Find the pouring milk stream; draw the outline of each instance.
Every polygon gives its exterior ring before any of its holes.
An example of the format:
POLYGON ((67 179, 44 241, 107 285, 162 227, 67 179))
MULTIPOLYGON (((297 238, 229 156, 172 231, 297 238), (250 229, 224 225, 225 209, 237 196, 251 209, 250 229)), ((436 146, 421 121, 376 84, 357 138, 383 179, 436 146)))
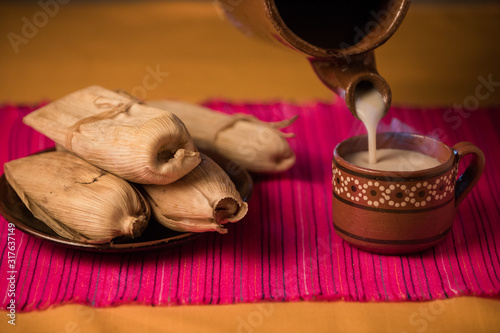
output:
POLYGON ((355 104, 357 115, 366 127, 368 135, 368 162, 371 166, 377 163, 376 148, 376 132, 378 125, 384 114, 384 108, 385 106, 382 95, 377 90, 373 89, 368 92, 358 97, 355 104))
POLYGON ((413 151, 400 149, 377 149, 376 140, 376 133, 379 122, 384 116, 384 108, 385 106, 382 95, 374 88, 357 98, 355 105, 358 117, 363 123, 367 130, 368 136, 368 151, 356 152, 345 157, 345 159, 351 163, 365 168, 389 171, 413 171, 435 167, 441 163, 438 160, 430 156, 413 151))

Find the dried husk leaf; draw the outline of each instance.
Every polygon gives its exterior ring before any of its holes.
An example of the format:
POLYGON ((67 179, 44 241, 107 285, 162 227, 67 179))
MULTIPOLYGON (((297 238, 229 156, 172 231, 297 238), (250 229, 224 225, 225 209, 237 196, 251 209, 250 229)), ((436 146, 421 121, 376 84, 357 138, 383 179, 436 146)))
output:
POLYGON ((279 129, 289 126, 295 121, 297 117, 278 122, 264 122, 250 115, 238 114, 230 115, 215 111, 208 108, 184 102, 160 100, 146 102, 147 104, 176 114, 184 123, 190 132, 197 147, 202 150, 206 149, 214 151, 237 163, 247 170, 255 172, 271 173, 285 171, 294 165, 296 157, 285 138, 294 136, 289 133, 282 133, 279 129))
POLYGON ((177 180, 192 170, 200 161, 199 155, 190 135, 183 123, 173 114, 138 103, 131 97, 96 86, 91 86, 68 95, 27 115, 23 120, 26 124, 52 139, 58 144, 96 166, 132 182, 151 184, 165 184, 177 180))
POLYGON ((45 223, 60 236, 72 240, 90 243, 106 243, 118 237, 126 239, 140 236, 147 225, 150 217, 150 208, 148 203, 138 191, 123 179, 102 170, 67 152, 47 152, 11 161, 4 165, 6 179, 23 202, 36 218, 45 223))
POLYGON ((230 178, 215 162, 205 155, 201 153, 202 161, 192 172, 175 182, 167 185, 143 185, 146 196, 151 205, 152 212, 157 221, 169 229, 184 232, 195 232, 216 231, 220 233, 227 233, 227 229, 223 227, 223 223, 240 221, 248 212, 248 205, 242 199, 230 178))

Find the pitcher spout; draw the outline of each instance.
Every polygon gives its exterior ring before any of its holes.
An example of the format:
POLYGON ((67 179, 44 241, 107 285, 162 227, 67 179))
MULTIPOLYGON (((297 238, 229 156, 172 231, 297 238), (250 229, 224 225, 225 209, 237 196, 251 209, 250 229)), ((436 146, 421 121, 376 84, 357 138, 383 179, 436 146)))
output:
POLYGON ((355 107, 356 101, 360 96, 369 91, 375 89, 381 94, 384 102, 384 115, 387 113, 391 105, 392 96, 390 87, 386 80, 379 74, 376 68, 374 54, 373 50, 365 53, 341 57, 322 58, 316 57, 309 58, 313 68, 317 75, 323 83, 345 100, 347 106, 352 114, 359 119, 355 107))

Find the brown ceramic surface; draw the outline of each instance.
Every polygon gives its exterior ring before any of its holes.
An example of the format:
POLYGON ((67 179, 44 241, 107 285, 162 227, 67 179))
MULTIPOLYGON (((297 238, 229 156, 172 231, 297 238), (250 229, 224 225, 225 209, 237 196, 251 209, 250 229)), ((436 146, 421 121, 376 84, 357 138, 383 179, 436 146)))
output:
MULTIPOLYGON (((106 252, 133 252, 151 250, 162 248, 168 248, 182 244, 201 235, 200 233, 189 233, 177 232, 166 228, 152 218, 141 237, 120 243, 90 244, 66 239, 61 237, 42 222, 34 217, 14 191, 7 181, 4 174, 0 179, 0 213, 8 222, 12 223, 20 230, 28 234, 59 245, 76 249, 91 251, 106 252)), ((247 201, 252 191, 253 183, 249 173, 240 168, 240 172, 228 174, 235 184, 237 189, 244 200, 247 201)), ((229 161, 222 157, 213 155, 213 159, 223 167, 229 161)), ((205 152, 207 155, 212 156, 210 152, 205 152)))
POLYGON ((478 181, 484 167, 484 157, 481 151, 471 143, 465 142, 460 143, 451 148, 434 139, 414 134, 402 133, 378 133, 377 138, 377 148, 395 148, 416 151, 436 158, 442 163, 437 167, 416 171, 382 171, 362 168, 345 161, 342 157, 354 152, 367 150, 367 139, 365 135, 347 139, 338 145, 334 151, 332 187, 333 191, 333 221, 336 232, 347 241, 365 250, 379 253, 394 254, 417 252, 435 245, 447 235, 451 228, 458 206, 478 181), (472 153, 475 157, 464 174, 457 179, 457 171, 461 157, 472 153))
POLYGON ((323 83, 346 100, 346 104, 356 117, 355 102, 357 93, 373 86, 383 95, 386 113, 391 103, 391 91, 388 84, 379 74, 376 69, 373 50, 389 39, 401 24, 410 6, 410 0, 351 1, 324 1, 320 0, 300 1, 278 0, 220 0, 221 5, 230 21, 248 35, 256 36, 278 43, 307 55, 316 73, 323 83))

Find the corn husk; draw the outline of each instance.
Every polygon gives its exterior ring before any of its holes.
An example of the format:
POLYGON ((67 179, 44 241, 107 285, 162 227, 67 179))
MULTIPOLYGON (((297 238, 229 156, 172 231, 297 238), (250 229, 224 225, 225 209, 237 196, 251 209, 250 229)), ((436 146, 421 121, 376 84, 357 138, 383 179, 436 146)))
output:
POLYGON ((139 103, 128 95, 118 93, 96 86, 91 86, 68 95, 27 115, 23 120, 28 125, 50 138, 63 147, 98 167, 132 182, 151 184, 165 184, 177 180, 192 170, 200 161, 199 154, 185 126, 175 115, 139 103))
POLYGON ((46 224, 59 235, 68 239, 88 243, 106 243, 117 237, 124 238, 134 238, 140 236, 147 225, 150 217, 150 209, 149 205, 142 195, 126 181, 114 175, 104 171, 69 153, 63 152, 48 152, 11 161, 4 165, 7 180, 23 202, 35 217, 46 224))
POLYGON ((240 114, 229 115, 196 105, 183 102, 163 100, 148 101, 147 104, 176 114, 184 123, 190 132, 197 147, 202 150, 209 150, 214 151, 237 163, 248 171, 270 173, 285 171, 295 164, 295 155, 285 138, 294 136, 290 133, 284 133, 279 130, 292 124, 297 117, 278 122, 264 122, 250 115, 240 114))
POLYGON ((240 220, 247 214, 248 206, 242 199, 234 184, 225 172, 210 158, 202 154, 202 161, 192 172, 175 182, 167 185, 143 185, 146 196, 151 205, 152 212, 157 221, 168 228, 183 232, 195 232, 216 231, 220 233, 228 233, 222 225, 228 222, 235 222, 240 220))

